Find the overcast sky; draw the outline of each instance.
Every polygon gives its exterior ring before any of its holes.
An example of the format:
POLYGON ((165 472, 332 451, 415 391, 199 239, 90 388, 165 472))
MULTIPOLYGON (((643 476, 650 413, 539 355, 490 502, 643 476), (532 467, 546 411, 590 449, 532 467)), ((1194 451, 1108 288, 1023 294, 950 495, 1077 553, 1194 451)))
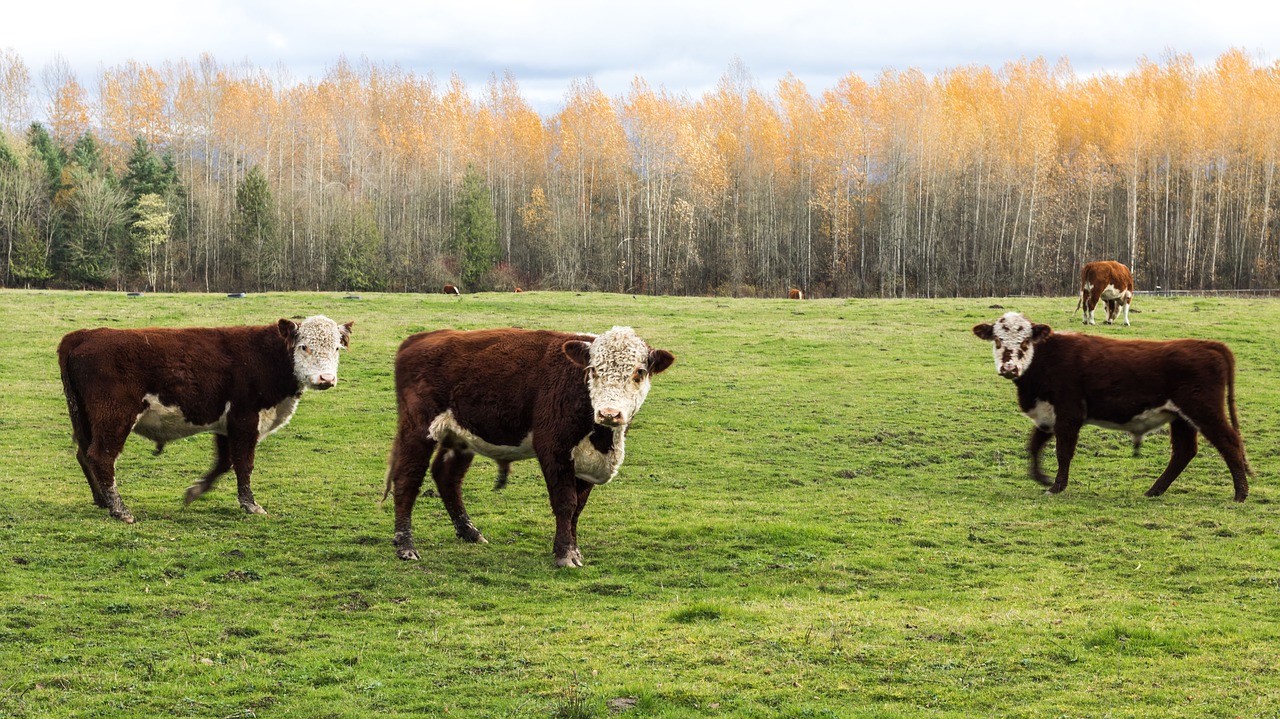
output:
POLYGON ((571 80, 589 77, 610 96, 624 95, 637 74, 653 86, 697 96, 713 87, 738 57, 761 89, 770 90, 791 71, 816 95, 852 71, 871 81, 883 69, 936 71, 971 64, 992 66, 1025 57, 1068 58, 1077 73, 1127 72, 1143 55, 1156 61, 1171 50, 1192 55, 1203 66, 1234 46, 1270 65, 1280 51, 1280 3, 1275 0, 1073 0, 1069 2, 884 0, 875 3, 803 0, 704 2, 696 0, 510 0, 395 1, 385 0, 66 0, 49 4, 20 0, 0 11, 0 48, 16 51, 36 77, 57 54, 69 61, 83 85, 94 88, 98 71, 131 60, 153 65, 211 54, 223 66, 247 62, 264 70, 284 66, 297 79, 318 78, 342 56, 356 63, 362 58, 444 80, 456 71, 474 91, 482 89, 491 75, 512 71, 525 98, 544 114, 558 110, 571 80))

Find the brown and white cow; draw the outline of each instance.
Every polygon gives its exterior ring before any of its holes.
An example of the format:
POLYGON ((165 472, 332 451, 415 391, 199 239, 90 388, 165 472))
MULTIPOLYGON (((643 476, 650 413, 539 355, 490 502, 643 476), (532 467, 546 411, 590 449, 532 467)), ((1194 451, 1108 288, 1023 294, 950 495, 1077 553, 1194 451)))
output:
POLYGON ((1095 309, 1100 299, 1105 302, 1106 324, 1113 324, 1119 313, 1120 305, 1123 304, 1125 326, 1130 326, 1129 310, 1134 290, 1134 282, 1130 270, 1123 264, 1113 261, 1089 262, 1082 268, 1080 286, 1080 297, 1076 309, 1084 308, 1083 324, 1095 325, 1095 309))
POLYGON ((412 540, 412 510, 428 467, 458 537, 470 542, 487 541, 470 520, 463 503, 461 482, 476 453, 499 463, 498 489, 505 483, 506 469, 513 460, 539 459, 556 522, 554 554, 557 567, 583 566, 577 542, 577 522, 593 487, 612 480, 623 461, 626 431, 649 392, 652 376, 666 370, 675 360, 671 352, 650 348, 630 327, 615 327, 600 336, 517 329, 465 331, 443 330, 413 335, 402 343, 396 355, 395 372, 399 420, 390 458, 384 496, 394 492, 395 516, 394 544, 401 559, 420 559, 412 540))
POLYGON ((1170 424, 1171 460, 1146 494, 1149 498, 1163 494, 1197 453, 1197 433, 1202 434, 1222 455, 1232 475, 1236 501, 1246 500, 1250 469, 1239 432, 1234 392, 1235 359, 1228 347, 1220 342, 1189 339, 1162 341, 1126 340, 1072 333, 1054 333, 1048 325, 1034 324, 1019 312, 1008 312, 994 323, 973 326, 974 335, 993 343, 997 373, 1015 382, 1020 410, 1035 423, 1028 445, 1031 476, 1055 495, 1067 486, 1069 470, 1081 428, 1085 423, 1130 433, 1136 451, 1144 436, 1166 424, 1170 424), (1052 482, 1040 471, 1040 453, 1050 438, 1056 439, 1057 475, 1052 482), (1109 368, 1103 373, 1089 371, 1099 365, 1109 368))
POLYGON ((289 422, 304 389, 328 389, 336 385, 340 349, 347 347, 353 323, 339 324, 324 316, 311 316, 299 322, 281 318, 275 325, 211 328, 85 329, 66 334, 58 347, 59 363, 79 461, 97 505, 129 524, 135 520, 118 495, 114 465, 131 431, 155 442, 157 455, 169 441, 209 431, 215 435, 215 460, 211 469, 185 492, 188 504, 211 488, 221 475, 233 468, 237 477, 239 504, 249 513, 266 514, 254 500, 250 483, 257 443, 289 422))
POLYGON ((460 295, 460 291, 458 287, 453 284, 445 284, 442 290, 442 294, 451 295, 460 295))
POLYGON ((804 295, 801 289, 794 288, 790 288, 788 294, 788 298, 795 300, 804 300, 804 295))

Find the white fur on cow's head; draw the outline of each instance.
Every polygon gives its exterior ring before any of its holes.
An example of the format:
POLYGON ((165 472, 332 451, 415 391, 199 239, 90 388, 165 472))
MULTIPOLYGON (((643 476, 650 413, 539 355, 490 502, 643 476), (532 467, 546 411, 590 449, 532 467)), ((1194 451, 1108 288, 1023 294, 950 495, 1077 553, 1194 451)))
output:
POLYGON ((993 352, 997 371, 1001 376, 1015 380, 1026 372, 1032 361, 1036 344, 1052 335, 1052 329, 1046 324, 1034 324, 1019 312, 1008 312, 993 324, 980 324, 973 327, 973 333, 980 338, 994 343, 993 352))
POLYGON ((593 421, 597 424, 614 427, 624 426, 630 423, 643 403, 651 386, 650 377, 667 369, 674 361, 674 355, 666 350, 652 349, 629 327, 615 326, 589 343, 572 339, 563 345, 564 354, 577 365, 586 369, 586 380, 594 414, 593 421))
POLYGON ((323 315, 315 315, 298 322, 287 319, 280 319, 277 326, 280 333, 286 340, 293 362, 295 376, 302 388, 327 389, 336 385, 340 351, 348 346, 353 322, 341 325, 323 315))

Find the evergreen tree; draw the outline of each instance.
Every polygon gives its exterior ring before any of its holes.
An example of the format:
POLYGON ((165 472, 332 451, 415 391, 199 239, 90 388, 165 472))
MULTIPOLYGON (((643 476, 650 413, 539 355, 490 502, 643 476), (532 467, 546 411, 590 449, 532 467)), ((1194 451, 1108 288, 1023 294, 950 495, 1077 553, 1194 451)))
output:
POLYGON ((232 278, 239 282, 253 280, 259 289, 264 286, 264 280, 274 281, 277 267, 272 253, 275 248, 276 231, 272 195, 266 176, 259 166, 255 165, 248 171, 236 190, 236 207, 234 237, 234 252, 231 262, 232 278), (264 259, 267 265, 264 272, 264 259))
POLYGON ((382 235, 374 217, 372 208, 366 205, 350 213, 350 226, 344 231, 338 230, 333 233, 338 239, 339 247, 335 260, 333 281, 345 291, 379 291, 386 287, 386 263, 381 259, 382 235))
POLYGON ((462 282, 468 288, 475 289, 481 280, 499 261, 501 250, 498 240, 498 224, 491 195, 482 175, 470 165, 464 177, 462 189, 452 208, 452 227, 451 248, 457 260, 462 282))

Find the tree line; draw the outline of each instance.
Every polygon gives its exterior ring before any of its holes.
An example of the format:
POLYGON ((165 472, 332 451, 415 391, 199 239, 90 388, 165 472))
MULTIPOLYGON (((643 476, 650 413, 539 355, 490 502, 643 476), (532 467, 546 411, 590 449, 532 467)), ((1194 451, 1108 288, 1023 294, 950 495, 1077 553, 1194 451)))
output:
POLYGON ((248 65, 222 65, 210 56, 155 67, 132 62, 101 71, 90 92, 61 59, 34 74, 14 52, 0 50, 0 248, 5 286, 58 286, 153 290, 255 291, 300 289, 434 291, 449 281, 470 290, 534 288, 665 294, 781 295, 794 286, 813 296, 927 296, 1071 293, 1084 261, 1115 258, 1133 268, 1139 288, 1206 289, 1278 287, 1275 174, 1280 150, 1280 68, 1231 50, 1202 68, 1187 54, 1139 60, 1129 73, 1079 77, 1066 61, 1020 60, 1000 67, 965 66, 938 73, 886 70, 870 82, 852 73, 818 96, 792 76, 763 91, 740 62, 733 62, 714 90, 697 97, 653 88, 637 77, 625 95, 610 98, 589 79, 574 81, 555 115, 535 113, 509 73, 478 89, 376 63, 339 60, 318 80, 302 81, 248 65))

